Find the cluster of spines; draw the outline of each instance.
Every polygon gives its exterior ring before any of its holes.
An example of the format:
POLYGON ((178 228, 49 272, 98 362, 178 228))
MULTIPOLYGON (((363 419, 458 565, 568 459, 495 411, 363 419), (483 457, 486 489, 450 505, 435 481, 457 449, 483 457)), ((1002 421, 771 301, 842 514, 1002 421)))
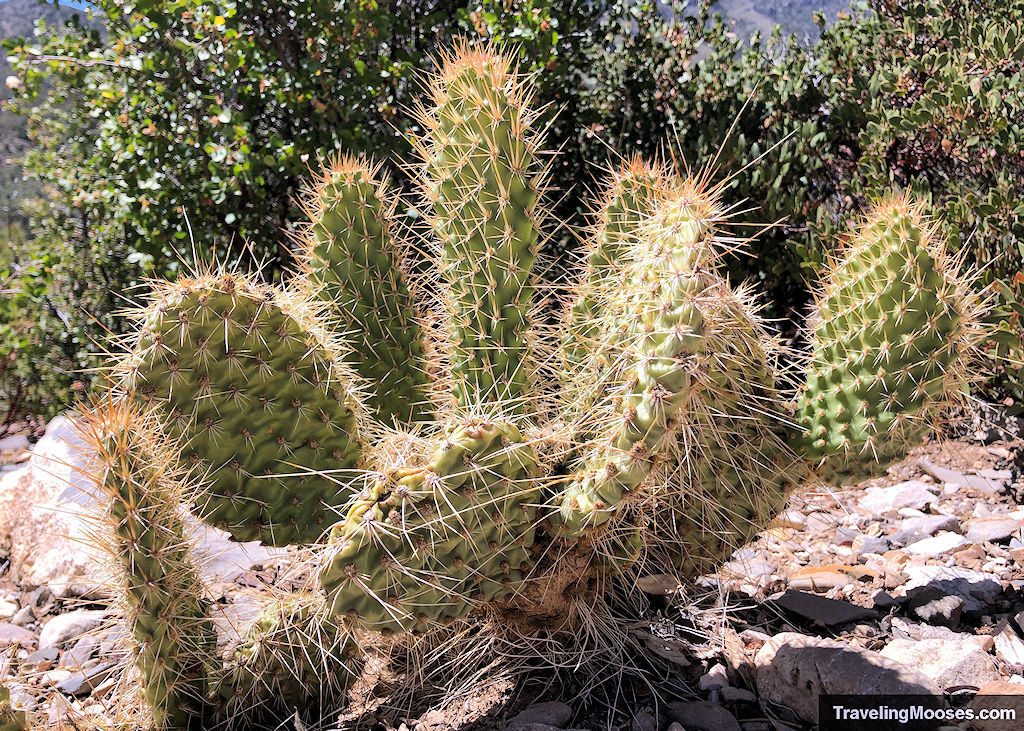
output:
POLYGON ((97 461, 95 487, 114 539, 113 556, 127 620, 136 643, 135 661, 143 679, 143 691, 158 730, 204 729, 208 720, 208 683, 216 665, 216 637, 201 579, 192 558, 180 507, 187 499, 188 475, 182 472, 168 443, 152 441, 155 418, 136 409, 129 401, 112 396, 86 413, 80 423, 81 435, 97 461))
POLYGON ((338 156, 328 161, 306 196, 304 208, 310 222, 299 240, 299 255, 305 266, 304 276, 314 295, 327 303, 331 317, 346 342, 343 358, 367 383, 366 404, 385 425, 404 425, 425 420, 429 413, 422 333, 417 316, 417 310, 405 271, 407 255, 399 244, 394 217, 399 198, 378 166, 350 156, 338 156))
POLYGON ((514 56, 465 45, 442 60, 441 69, 430 81, 427 92, 432 103, 419 109, 418 120, 424 131, 415 144, 422 161, 419 173, 420 187, 428 205, 427 219, 440 246, 438 267, 450 320, 449 337, 453 401, 463 414, 472 413, 482 405, 501 406, 508 414, 525 413, 532 398, 532 378, 536 366, 528 345, 531 328, 532 270, 539 245, 543 213, 540 201, 548 171, 541 158, 542 134, 538 128, 538 113, 530 108, 531 87, 514 68, 514 56))
POLYGON ((336 345, 321 324, 321 311, 300 293, 288 293, 262 285, 250 277, 220 272, 158 285, 152 303, 136 315, 143 323, 121 365, 123 389, 131 390, 135 399, 160 412, 168 438, 183 443, 182 459, 205 478, 195 505, 201 517, 242 541, 257 540, 274 545, 315 542, 336 519, 349 494, 342 471, 358 467, 361 459, 359 424, 362 407, 355 377, 338 359, 336 345))
POLYGON ((934 229, 923 217, 922 207, 911 203, 905 195, 894 195, 877 203, 844 249, 825 272, 812 333, 812 353, 805 386, 800 395, 796 417, 800 429, 793 442, 832 479, 859 481, 883 468, 887 461, 900 458, 932 425, 931 421, 963 393, 967 378, 964 366, 974 338, 977 301, 934 229))

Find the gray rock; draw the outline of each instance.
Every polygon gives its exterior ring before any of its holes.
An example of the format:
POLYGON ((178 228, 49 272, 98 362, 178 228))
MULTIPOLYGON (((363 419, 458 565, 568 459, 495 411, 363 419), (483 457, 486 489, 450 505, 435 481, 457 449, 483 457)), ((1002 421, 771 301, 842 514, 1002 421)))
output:
POLYGON ((903 569, 909 579, 902 589, 908 598, 912 599, 916 591, 925 586, 937 589, 946 594, 958 596, 964 600, 963 611, 968 614, 975 614, 983 612, 1000 597, 1003 589, 998 577, 994 574, 955 567, 950 567, 926 565, 927 566, 907 566, 903 569))
POLYGON ((1001 678, 994 658, 984 651, 975 642, 961 642, 945 639, 928 639, 914 640, 894 639, 880 651, 881 656, 917 669, 932 680, 941 689, 964 685, 979 686, 1001 678))
POLYGON ((972 543, 998 542, 1009 538, 1021 530, 1021 520, 1009 516, 978 518, 971 520, 968 524, 967 539, 972 543))
POLYGON ((981 649, 986 652, 992 649, 994 642, 990 635, 978 635, 954 631, 946 627, 914 623, 899 617, 892 617, 890 625, 894 638, 911 640, 934 639, 956 642, 970 642, 975 644, 981 649))
POLYGON ((47 647, 60 647, 66 643, 77 640, 99 627, 106 621, 107 615, 103 610, 76 610, 67 613, 55 616, 44 625, 40 633, 40 646, 47 647))
POLYGON ((564 703, 553 701, 534 704, 526 708, 511 720, 508 725, 508 731, 526 731, 531 725, 542 724, 562 728, 567 724, 573 714, 571 708, 564 703))
POLYGON ((933 464, 926 460, 922 459, 917 462, 921 468, 937 480, 943 483, 952 483, 964 488, 971 488, 986 494, 996 494, 1003 490, 1009 481, 1009 477, 1004 478, 998 477, 988 477, 983 474, 975 475, 970 475, 933 464))
POLYGON ((952 629, 959 627, 964 604, 964 600, 959 596, 947 594, 937 588, 926 586, 915 591, 909 602, 909 607, 913 614, 923 621, 933 625, 943 626, 952 629))
POLYGON ((35 634, 19 626, 9 623, 0 623, 0 648, 6 648, 14 645, 18 645, 26 648, 36 645, 37 639, 35 634))
POLYGON ((818 696, 822 694, 884 694, 895 695, 918 694, 935 695, 940 691, 933 681, 918 671, 868 650, 852 648, 835 641, 794 633, 783 633, 774 637, 758 651, 754 661, 758 695, 789 708, 806 721, 813 724, 818 723, 818 696))
POLYGON ((719 689, 719 695, 723 702, 728 703, 757 703, 757 697, 750 691, 745 689, 729 686, 719 689))
POLYGON ((853 548, 857 553, 864 554, 872 553, 881 554, 888 550, 892 543, 892 536, 862 536, 853 542, 853 548))
POLYGON ((32 606, 23 606, 12 618, 11 622, 17 626, 23 627, 34 621, 35 618, 32 606))
POLYGON ((916 480, 912 480, 889 487, 879 487, 869 488, 860 500, 858 504, 861 509, 871 515, 880 515, 906 507, 920 509, 935 503, 937 499, 936 492, 937 488, 933 485, 916 480))
POLYGON ((34 672, 48 670, 59 657, 59 650, 51 647, 46 647, 38 650, 30 654, 21 662, 20 667, 22 673, 34 672))
POLYGON ((5 452, 17 454, 29 448, 30 444, 27 436, 18 434, 19 435, 11 435, 0 439, 0 452, 5 452))
POLYGON ((847 602, 793 590, 788 590, 773 600, 774 604, 783 609, 787 610, 815 623, 825 626, 835 626, 866 619, 875 619, 879 615, 876 611, 847 602))
POLYGON ((698 685, 700 690, 706 691, 727 686, 729 683, 725 667, 719 663, 709 668, 708 672, 703 675, 699 678, 698 685))
POLYGON ((66 695, 77 697, 83 697, 88 695, 111 675, 116 666, 112 663, 103 663, 95 666, 87 670, 71 672, 70 676, 56 684, 56 689, 66 695))
POLYGON ((637 712, 632 720, 630 727, 630 731, 658 731, 658 723, 656 718, 652 714, 642 709, 637 712))
POLYGON ((957 532, 961 529, 958 517, 954 515, 923 515, 904 519, 897 524, 897 534, 918 535, 922 538, 933 535, 940 531, 948 531, 957 532))
POLYGON ((688 731, 741 731, 741 727, 733 715, 721 706, 705 701, 693 702, 671 702, 666 705, 667 715, 675 722, 680 724, 688 731))
POLYGON ((969 545, 969 541, 962 535, 952 532, 944 532, 909 544, 903 550, 907 554, 931 557, 939 556, 969 545))
POLYGON ((67 669, 83 668, 96 654, 100 645, 99 637, 85 636, 78 640, 75 644, 73 648, 65 652, 61 658, 59 667, 67 669))
POLYGON ((878 589, 871 596, 874 608, 883 611, 887 611, 892 608, 897 606, 901 603, 886 591, 882 589, 878 589))

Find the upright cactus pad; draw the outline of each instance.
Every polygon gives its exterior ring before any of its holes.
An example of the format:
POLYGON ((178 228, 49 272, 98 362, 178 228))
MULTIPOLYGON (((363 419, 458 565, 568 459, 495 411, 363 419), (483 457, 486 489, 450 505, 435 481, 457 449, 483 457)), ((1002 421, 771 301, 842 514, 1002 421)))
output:
POLYGON ((151 419, 132 409, 127 402, 109 401, 97 404, 83 419, 81 429, 84 440, 98 459, 97 490, 107 504, 106 518, 115 538, 114 554, 123 590, 124 607, 136 644, 136 662, 143 678, 143 691, 157 727, 169 731, 207 728, 207 687, 216 656, 216 639, 213 625, 207 615, 209 603, 203 592, 203 584, 191 558, 180 507, 186 482, 166 446, 149 441, 154 426, 151 419))
POLYGON ((339 516, 336 511, 349 497, 345 470, 358 467, 362 451, 357 436, 357 416, 360 406, 352 375, 338 361, 332 341, 319 326, 315 307, 300 296, 285 294, 231 273, 159 284, 150 305, 138 315, 143 322, 124 364, 127 384, 140 400, 159 408, 169 438, 183 441, 183 458, 201 474, 205 472, 204 490, 197 498, 198 513, 211 524, 229 531, 238 541, 260 540, 273 546, 316 541, 339 516), (325 475, 306 475, 312 471, 325 471, 325 475))
POLYGON ((367 404, 385 424, 405 424, 422 420, 429 414, 421 330, 416 317, 417 310, 401 267, 403 256, 395 239, 394 213, 398 198, 378 167, 344 155, 328 162, 306 199, 305 208, 311 222, 300 242, 300 255, 307 267, 306 275, 315 295, 325 302, 347 344, 343 358, 368 384, 367 404))
POLYGON ((536 114, 529 106, 531 90, 514 68, 512 56, 463 46, 447 59, 428 87, 432 103, 421 111, 420 120, 425 132, 416 145, 423 160, 421 187, 432 210, 427 216, 441 245, 440 272, 447 289, 445 297, 450 313, 450 351, 454 401, 465 413, 483 405, 502 405, 509 413, 522 412, 532 395, 530 381, 535 364, 527 345, 532 291, 531 272, 538 243, 541 212, 539 201, 546 171, 540 160, 541 136, 535 128, 536 114))
POLYGON ((800 395, 796 417, 800 429, 794 444, 831 479, 856 482, 883 470, 889 461, 901 458, 931 425, 931 419, 962 397, 966 382, 966 361, 974 336, 976 300, 933 228, 923 219, 922 208, 902 196, 893 196, 877 204, 823 279, 812 335, 813 352, 805 387, 800 395))
POLYGON ((301 593, 273 599, 259 614, 232 650, 225 671, 216 684, 216 692, 229 727, 254 728, 275 728, 297 717, 314 724, 333 715, 344 705, 346 689, 360 676, 361 659, 353 636, 328 613, 321 596, 307 596, 301 593))
POLYGON ((361 620, 366 627, 392 631, 425 630, 433 623, 465 616, 477 603, 509 599, 530 571, 534 526, 533 507, 539 499, 535 457, 515 426, 507 423, 469 422, 448 436, 425 465, 401 468, 388 475, 381 475, 354 500, 345 520, 332 530, 330 545, 319 575, 335 614, 361 620))

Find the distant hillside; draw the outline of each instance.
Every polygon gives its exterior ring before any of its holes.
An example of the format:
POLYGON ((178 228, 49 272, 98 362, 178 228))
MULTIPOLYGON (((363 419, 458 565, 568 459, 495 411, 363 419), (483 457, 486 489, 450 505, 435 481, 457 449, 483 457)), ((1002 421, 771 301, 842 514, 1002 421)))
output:
POLYGON ((815 11, 822 11, 829 23, 835 20, 838 12, 849 8, 850 0, 718 0, 714 9, 724 17, 735 21, 737 34, 741 37, 749 36, 754 30, 761 30, 763 35, 769 33, 774 25, 779 24, 785 34, 795 33, 800 40, 804 38, 817 39, 819 30, 812 20, 815 11))

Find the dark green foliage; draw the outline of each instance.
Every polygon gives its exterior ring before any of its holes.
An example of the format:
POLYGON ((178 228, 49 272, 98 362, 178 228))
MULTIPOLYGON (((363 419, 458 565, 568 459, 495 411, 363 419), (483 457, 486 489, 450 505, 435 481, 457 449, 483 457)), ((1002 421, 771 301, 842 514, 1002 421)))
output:
POLYGON ((1006 406, 1010 414, 1024 414, 1024 273, 1018 273, 1010 280, 997 280, 992 286, 995 302, 988 318, 992 330, 983 351, 995 376, 987 383, 986 395, 1006 406))

